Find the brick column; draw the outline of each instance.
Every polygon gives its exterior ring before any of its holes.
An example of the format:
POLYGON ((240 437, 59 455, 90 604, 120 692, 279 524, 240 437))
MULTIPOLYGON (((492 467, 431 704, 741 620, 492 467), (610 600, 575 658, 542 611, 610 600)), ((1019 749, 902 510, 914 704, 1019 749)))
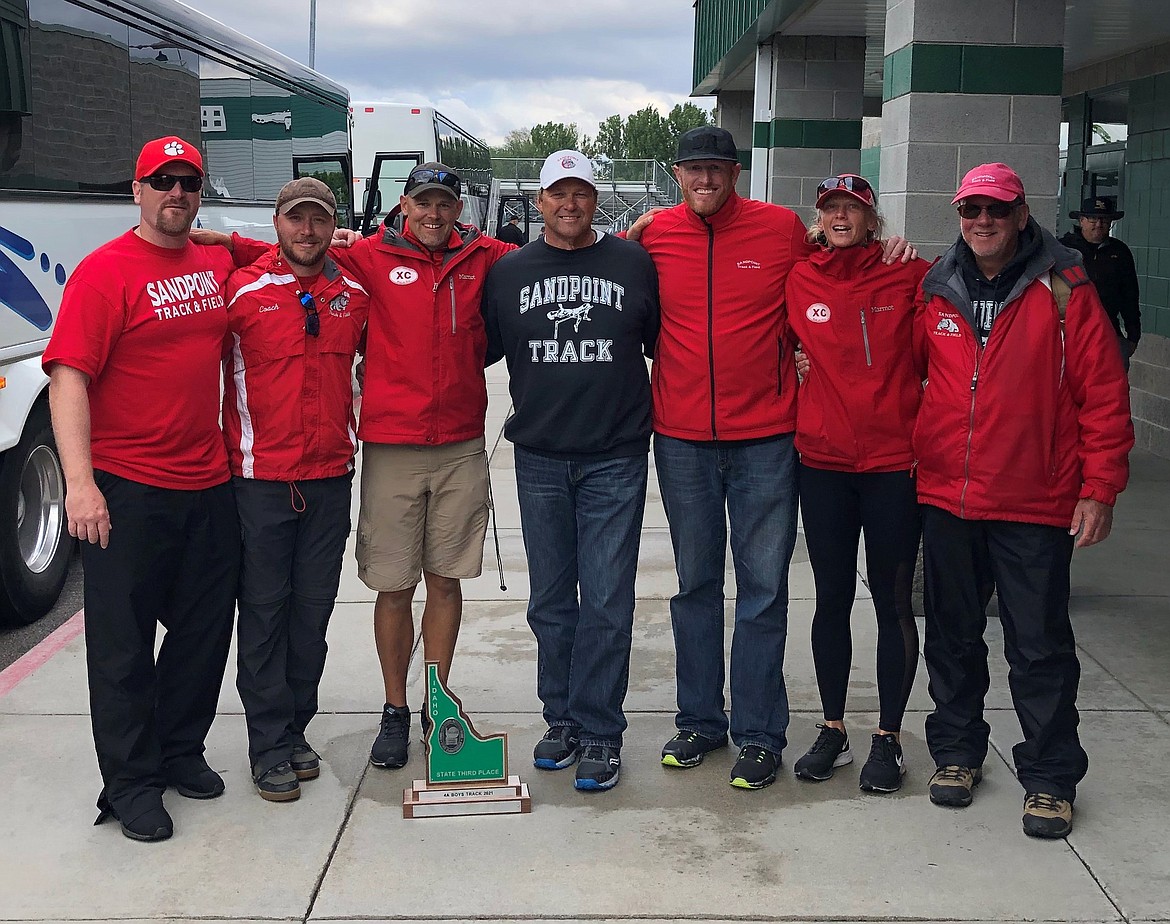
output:
POLYGON ((904 234, 927 255, 936 255, 955 241, 958 225, 950 201, 963 173, 979 163, 1002 161, 1013 167, 1023 178, 1032 214, 1049 230, 1055 227, 1065 8, 1065 0, 887 0, 884 74, 880 204, 892 232, 904 234))
POLYGON ((864 36, 778 36, 772 48, 772 118, 755 122, 753 149, 770 149, 767 199, 797 209, 804 218, 815 203, 815 186, 827 176, 860 170, 865 42, 864 36))

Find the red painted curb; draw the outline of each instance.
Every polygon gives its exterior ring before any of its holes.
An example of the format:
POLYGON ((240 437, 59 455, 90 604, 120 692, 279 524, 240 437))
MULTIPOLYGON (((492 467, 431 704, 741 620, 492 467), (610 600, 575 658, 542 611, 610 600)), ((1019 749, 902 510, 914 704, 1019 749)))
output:
POLYGON ((0 673, 0 698, 4 697, 23 681, 36 672, 80 634, 84 628, 84 610, 80 610, 73 616, 7 668, 0 673))

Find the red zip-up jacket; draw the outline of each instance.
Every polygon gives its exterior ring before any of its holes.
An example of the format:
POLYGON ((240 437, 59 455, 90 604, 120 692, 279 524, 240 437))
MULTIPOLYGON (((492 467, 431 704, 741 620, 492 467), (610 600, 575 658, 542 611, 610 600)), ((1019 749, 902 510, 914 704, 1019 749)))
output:
POLYGON ((911 469, 914 459, 911 438, 922 392, 922 375, 915 368, 912 355, 914 310, 918 287, 930 264, 920 259, 907 263, 882 264, 883 246, 875 242, 842 249, 819 248, 808 260, 796 265, 788 276, 786 288, 787 318, 795 343, 799 343, 810 359, 810 372, 798 389, 796 443, 803 464, 818 468, 848 472, 885 472, 911 469))
POLYGON ((484 436, 487 397, 484 368, 486 337, 481 311, 484 281, 493 263, 516 246, 488 237, 472 226, 457 224, 445 251, 431 253, 409 235, 387 229, 348 248, 335 248, 330 254, 368 288, 372 302, 365 353, 366 365, 358 436, 365 442, 409 445, 441 445, 484 436))
POLYGON ((309 289, 318 311, 320 331, 316 338, 305 331, 307 312, 299 300, 300 283, 275 246, 255 263, 232 274, 226 288, 229 339, 224 373, 223 426, 231 473, 247 478, 287 481, 335 477, 352 470, 356 439, 351 375, 355 351, 366 324, 370 300, 364 289, 329 260, 309 289))
POLYGON ((796 423, 796 378, 792 352, 785 346, 784 285, 790 269, 814 250, 805 240, 805 227, 791 210, 772 204, 744 199, 734 193, 717 213, 704 220, 684 203, 658 214, 640 237, 656 264, 660 283, 661 329, 652 367, 653 423, 655 432, 681 439, 701 441, 757 439, 794 431, 796 423))
POLYGON ((993 324, 987 343, 981 347, 975 333, 973 312, 952 247, 925 276, 915 320, 916 352, 927 364, 928 380, 914 433, 919 500, 969 520, 1000 520, 1069 527, 1078 498, 1090 498, 1111 506, 1128 481, 1128 454, 1134 443, 1128 388, 1113 328, 1077 256, 1032 221, 1031 226, 1043 235, 1043 245, 1028 265, 993 324), (1049 274, 1058 272, 1072 288, 1062 325, 1049 274))

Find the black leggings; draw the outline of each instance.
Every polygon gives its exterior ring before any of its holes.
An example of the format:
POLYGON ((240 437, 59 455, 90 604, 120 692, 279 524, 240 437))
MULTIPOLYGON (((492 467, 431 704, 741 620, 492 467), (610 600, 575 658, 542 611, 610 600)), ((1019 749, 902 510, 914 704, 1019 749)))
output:
POLYGON ((805 537, 816 588, 816 607, 812 627, 812 651, 825 720, 840 721, 844 716, 852 652, 850 617, 856 589, 858 541, 864 529, 867 575, 878 622, 877 675, 881 730, 899 731, 918 665, 918 633, 911 606, 912 584, 921 529, 914 481, 908 471, 851 473, 823 470, 801 464, 799 478, 800 503, 805 537))

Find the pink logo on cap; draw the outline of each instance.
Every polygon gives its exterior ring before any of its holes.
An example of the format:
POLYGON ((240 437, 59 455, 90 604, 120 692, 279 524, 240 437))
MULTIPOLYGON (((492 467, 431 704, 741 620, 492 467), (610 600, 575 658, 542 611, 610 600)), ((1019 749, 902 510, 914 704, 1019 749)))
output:
POLYGON ((570 169, 576 166, 577 162, 575 158, 570 156, 566 156, 561 159, 560 163, 563 168, 570 169))

